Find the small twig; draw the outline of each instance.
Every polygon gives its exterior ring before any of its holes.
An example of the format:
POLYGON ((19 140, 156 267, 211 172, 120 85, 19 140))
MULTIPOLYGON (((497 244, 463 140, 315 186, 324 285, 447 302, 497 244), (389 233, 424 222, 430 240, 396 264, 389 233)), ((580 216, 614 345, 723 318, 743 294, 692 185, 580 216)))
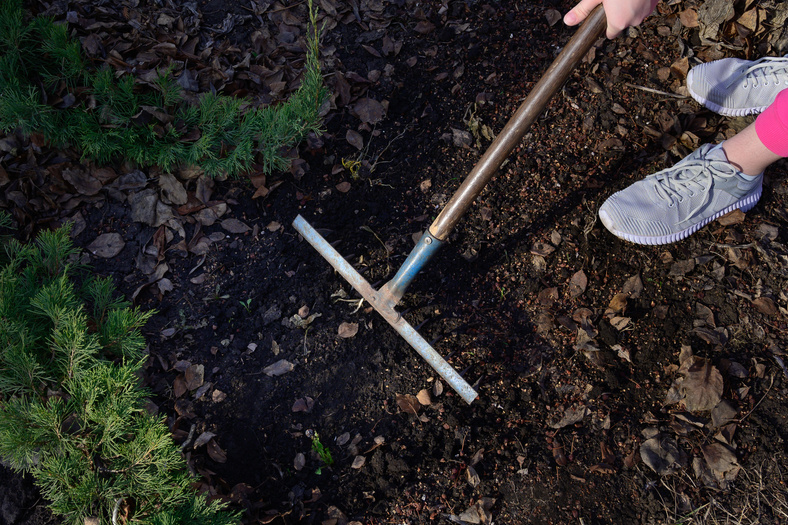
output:
POLYGON ((192 443, 193 441, 196 428, 196 424, 192 424, 188 435, 187 438, 180 447, 182 451, 192 443))
POLYGON ((112 514, 112 521, 113 525, 118 525, 118 524, 117 520, 120 506, 121 502, 122 504, 123 498, 118 498, 115 503, 115 505, 112 514))
POLYGON ((774 383, 774 374, 771 374, 771 382, 769 387, 767 391, 749 412, 748 412, 737 421, 740 423, 742 422, 753 413, 768 395, 772 388, 774 383))
POLYGON ((680 95, 642 86, 629 83, 625 83, 626 86, 644 91, 651 93, 670 97, 680 99, 685 99, 690 98, 685 95, 680 95))

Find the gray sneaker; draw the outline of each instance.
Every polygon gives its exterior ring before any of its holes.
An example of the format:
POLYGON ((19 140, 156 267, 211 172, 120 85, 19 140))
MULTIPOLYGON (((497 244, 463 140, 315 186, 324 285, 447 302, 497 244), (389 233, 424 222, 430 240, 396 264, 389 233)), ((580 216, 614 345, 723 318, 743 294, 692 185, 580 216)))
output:
POLYGON ((687 77, 687 88, 694 99, 712 111, 727 116, 742 116, 760 113, 770 105, 781 90, 788 88, 788 57, 767 57, 754 61, 748 61, 736 58, 728 58, 698 65, 689 71, 687 77))
POLYGON ((763 173, 750 180, 729 163, 721 146, 708 144, 702 146, 672 167, 651 175, 608 198, 599 210, 599 217, 606 228, 618 237, 639 244, 655 245, 671 243, 685 238, 717 218, 733 210, 749 211, 758 201, 762 192, 763 173))

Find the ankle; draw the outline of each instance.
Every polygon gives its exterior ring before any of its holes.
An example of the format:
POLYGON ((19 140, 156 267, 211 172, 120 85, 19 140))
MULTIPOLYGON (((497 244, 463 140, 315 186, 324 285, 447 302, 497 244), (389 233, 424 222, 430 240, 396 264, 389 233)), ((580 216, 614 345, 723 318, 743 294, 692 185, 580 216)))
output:
POLYGON ((724 141, 721 145, 729 163, 742 173, 751 176, 760 176, 768 166, 780 158, 766 147, 760 140, 755 129, 754 123, 752 124, 730 139, 724 141))

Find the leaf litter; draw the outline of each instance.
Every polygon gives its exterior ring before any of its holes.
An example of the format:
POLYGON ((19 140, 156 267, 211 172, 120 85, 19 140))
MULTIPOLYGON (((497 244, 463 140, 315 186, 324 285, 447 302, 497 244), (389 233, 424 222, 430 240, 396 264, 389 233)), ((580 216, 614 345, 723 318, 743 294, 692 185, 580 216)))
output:
MULTIPOLYGON (((99 174, 98 168, 92 166, 82 167, 72 163, 64 168, 69 170, 67 174, 63 174, 63 167, 52 169, 64 183, 61 187, 67 189, 63 196, 70 195, 70 199, 89 203, 91 198, 106 196, 110 198, 119 198, 129 202, 132 193, 142 194, 135 204, 138 218, 151 228, 158 224, 159 230, 170 234, 161 236, 162 242, 154 243, 156 247, 155 253, 146 254, 146 262, 140 262, 139 269, 145 268, 145 278, 157 278, 143 290, 153 290, 160 296, 173 291, 165 281, 159 287, 158 282, 166 279, 173 283, 175 265, 169 258, 174 256, 176 250, 168 250, 183 241, 186 247, 184 251, 190 254, 204 255, 227 246, 231 241, 223 235, 212 237, 213 232, 207 228, 221 226, 221 220, 235 213, 236 204, 230 198, 223 202, 227 196, 214 194, 214 183, 204 178, 195 170, 190 171, 185 169, 175 175, 175 184, 171 178, 149 170, 143 171, 133 169, 119 170, 113 174, 99 174), (179 186, 186 191, 187 201, 175 208, 177 202, 182 201, 182 195, 179 186), (191 233, 188 239, 181 234, 181 228, 191 233), (195 231, 190 229, 196 223, 201 227, 195 231)), ((141 21, 143 33, 154 37, 151 41, 159 41, 155 38, 173 38, 168 33, 180 39, 186 52, 195 57, 193 65, 181 70, 179 78, 183 85, 195 89, 204 89, 211 83, 215 89, 221 90, 225 85, 235 89, 244 82, 259 86, 259 93, 270 93, 271 98, 283 98, 289 88, 297 82, 296 76, 287 74, 287 61, 292 59, 295 55, 287 55, 280 63, 268 62, 263 66, 264 70, 255 67, 254 60, 245 60, 243 51, 226 47, 222 48, 216 39, 216 35, 230 33, 234 30, 248 24, 242 15, 225 17, 223 12, 220 19, 200 27, 201 21, 196 17, 172 12, 165 16, 154 17, 150 25, 145 17, 138 17, 139 9, 134 2, 129 2, 129 10, 133 20, 141 21), (196 45, 194 35, 204 34, 204 42, 210 46, 203 56, 196 45), (160 20, 162 24, 160 33, 155 23, 160 20), (210 35, 209 26, 215 35, 210 35), (215 57, 216 65, 212 63, 215 57)), ((656 284, 654 273, 644 265, 642 273, 630 278, 640 281, 638 285, 632 285, 632 290, 628 290, 629 279, 620 293, 627 295, 615 304, 608 300, 613 294, 606 294, 605 304, 594 303, 590 296, 599 292, 607 292, 606 288, 600 289, 597 272, 589 270, 592 266, 583 266, 590 281, 585 288, 585 293, 574 297, 589 309, 590 315, 575 316, 580 320, 569 319, 574 309, 567 309, 558 294, 545 305, 550 311, 546 313, 550 319, 566 318, 576 325, 572 330, 573 337, 584 338, 582 344, 594 349, 595 354, 612 347, 615 352, 615 345, 610 346, 611 336, 603 331, 603 327, 606 318, 613 326, 613 319, 617 319, 614 328, 619 331, 626 330, 636 333, 642 329, 646 321, 657 319, 667 322, 674 316, 679 315, 676 307, 658 304, 660 300, 654 292, 656 284), (626 316, 610 317, 605 313, 605 307, 614 308, 616 313, 621 314, 626 312, 626 316), (649 305, 649 300, 656 301, 657 305, 649 305), (650 280, 641 281, 641 276, 650 280), (644 301, 638 301, 639 297, 644 297, 644 301), (630 319, 622 325, 623 319, 630 319)), ((749 308, 749 317, 741 324, 747 329, 756 332, 761 324, 761 315, 775 317, 771 322, 781 327, 781 309, 786 303, 778 294, 770 295, 768 291, 763 295, 753 287, 746 289, 746 279, 735 273, 731 273, 732 268, 752 271, 755 266, 752 254, 756 253, 769 261, 773 268, 784 268, 784 262, 780 262, 781 247, 779 243, 779 232, 766 228, 757 238, 758 242, 767 241, 774 244, 763 244, 760 252, 755 248, 742 247, 741 241, 734 242, 735 246, 723 246, 719 248, 720 256, 725 259, 720 267, 723 271, 721 276, 728 280, 732 286, 741 287, 740 292, 749 294, 746 304, 749 308)), ((701 34, 711 42, 717 40, 717 35, 725 34, 728 42, 735 46, 741 46, 741 53, 749 55, 756 52, 746 40, 766 30, 763 21, 769 18, 760 15, 758 6, 739 14, 739 5, 735 6, 733 17, 729 12, 724 18, 713 12, 710 7, 704 10, 686 2, 666 6, 671 10, 670 18, 665 17, 672 22, 678 21, 685 28, 694 30, 693 35, 701 34)), ((712 352, 713 357, 702 363, 698 361, 696 369, 690 370, 690 364, 685 371, 678 372, 678 367, 670 373, 676 374, 682 380, 681 389, 677 389, 680 398, 676 403, 684 403, 689 396, 692 408, 705 407, 700 412, 710 415, 715 434, 720 436, 719 441, 733 448, 734 429, 728 428, 737 426, 731 423, 739 414, 732 415, 733 411, 738 409, 733 405, 725 405, 729 400, 722 400, 709 411, 708 406, 717 398, 715 383, 716 372, 732 382, 736 376, 728 375, 728 368, 721 365, 712 352)), ((338 108, 354 108, 358 105, 364 118, 356 117, 355 126, 358 131, 369 133, 363 126, 369 126, 376 114, 386 115, 377 108, 363 108, 365 104, 375 105, 368 102, 358 103, 362 99, 372 100, 384 106, 385 98, 370 90, 374 83, 389 78, 384 71, 377 77, 371 72, 360 70, 360 73, 339 70, 330 80, 336 86, 334 102, 338 108), (343 81, 347 87, 339 87, 343 81)), ((370 24, 385 24, 386 17, 381 14, 382 10, 376 11, 373 3, 363 2, 355 3, 360 16, 356 16, 352 6, 328 1, 323 1, 325 12, 321 16, 326 23, 326 27, 357 25, 363 29, 370 29, 370 24)), ((271 42, 261 34, 249 39, 259 56, 271 56, 276 49, 280 53, 289 53, 288 46, 293 46, 296 41, 290 39, 299 33, 286 27, 289 21, 296 28, 299 24, 288 13, 289 9, 276 11, 286 6, 265 3, 251 6, 256 15, 266 21, 270 18, 281 17, 283 41, 276 43, 271 42)), ((731 449, 719 449, 706 444, 697 446, 700 456, 696 455, 692 460, 692 468, 697 478, 710 483, 718 483, 725 480, 725 476, 720 477, 713 466, 724 468, 733 467, 723 473, 730 474, 736 470, 735 461, 727 452, 731 449)), ((41 204, 44 200, 33 201, 37 196, 32 186, 22 187, 17 181, 18 165, 5 169, 10 164, 5 162, 2 169, 9 181, 5 184, 10 185, 7 202, 22 203, 22 208, 27 210, 27 219, 22 220, 23 229, 32 223, 30 217, 49 217, 59 213, 41 204), (41 206, 33 214, 29 210, 34 206, 41 206), (36 201, 40 204, 29 204, 36 201)), ((102 48, 113 49, 118 42, 119 56, 130 60, 142 57, 147 52, 151 53, 149 60, 166 64, 171 62, 163 51, 168 48, 164 46, 153 52, 146 51, 141 47, 123 42, 124 37, 121 32, 108 31, 82 44, 96 57, 102 48)), ((714 316, 705 311, 697 316, 693 307, 693 320, 703 321, 702 330, 695 333, 693 343, 712 345, 707 348, 713 352, 725 351, 725 342, 728 337, 735 338, 739 333, 735 326, 727 336, 724 330, 731 328, 731 324, 718 316, 723 307, 719 303, 711 309, 713 314, 717 314, 716 327, 709 322, 714 316)), ((690 48, 689 39, 683 39, 678 45, 683 49, 682 53, 690 57, 683 56, 672 65, 665 80, 666 84, 672 84, 671 90, 675 91, 682 87, 679 81, 694 60, 705 60, 722 57, 714 55, 722 52, 719 47, 711 44, 699 47, 695 46, 690 48)), ((709 284, 702 282, 703 273, 702 265, 696 258, 688 255, 684 248, 673 251, 672 257, 679 261, 675 269, 674 277, 692 290, 693 295, 699 297, 710 290, 703 288, 709 284)), ((384 37, 368 41, 365 45, 383 57, 394 56, 405 48, 409 56, 416 58, 414 65, 425 66, 429 55, 424 53, 418 56, 411 54, 408 43, 403 46, 403 42, 395 36, 386 34, 384 37)), ((665 140, 660 143, 670 145, 665 151, 675 155, 683 147, 681 136, 677 131, 685 132, 688 125, 684 117, 678 118, 679 114, 678 108, 671 108, 676 113, 671 124, 658 132, 662 138, 669 135, 678 135, 673 142, 665 140)), ((544 248, 534 255, 542 258, 541 264, 545 270, 551 269, 561 256, 561 250, 556 248, 559 244, 551 233, 550 238, 552 250, 544 248)), ((438 35, 442 31, 444 19, 426 13, 421 21, 413 26, 429 35, 438 35), (433 22, 442 21, 438 26, 433 22)), ((269 198, 269 194, 276 190, 279 180, 257 180, 259 185, 254 186, 256 199, 261 200, 269 198)), ((554 395, 551 390, 554 383, 559 383, 548 372, 549 366, 541 364, 533 368, 545 372, 545 378, 534 390, 540 394, 543 387, 546 395, 554 395)), ((263 229, 274 233, 284 228, 280 217, 269 218, 262 222, 256 219, 249 222, 250 227, 259 222, 263 229), (271 224, 272 228, 266 228, 264 224, 271 224)), ((83 15, 79 15, 78 22, 82 31, 92 27, 99 28, 101 24, 107 24, 106 17, 100 10, 97 16, 101 21, 85 19, 83 15)), ((551 448, 558 464, 571 464, 569 446, 551 448)), ((571 270, 563 275, 563 279, 552 282, 549 276, 542 276, 540 286, 549 288, 564 285, 571 274, 571 270)), ((571 246, 579 240, 567 229, 561 228, 561 237, 560 246, 571 246)), ((570 431, 574 428, 592 427, 592 417, 588 414, 586 418, 574 423, 579 426, 566 425, 561 432, 570 431)), ((195 414, 194 407, 185 402, 179 404, 176 410, 185 417, 191 417, 195 414)), ((782 32, 776 31, 773 36, 767 36, 766 40, 776 49, 786 49, 779 47, 784 36, 782 32)), ((179 365, 175 381, 183 383, 181 387, 186 388, 185 372, 193 364, 189 363, 185 368, 179 365)), ((462 514, 472 520, 476 519, 484 523, 482 517, 487 518, 487 514, 476 509, 471 512, 462 514)), ((697 425, 682 420, 682 428, 688 432, 685 436, 693 436, 692 432, 700 432, 697 425)), ((728 385, 731 392, 745 392, 749 385, 735 382, 728 385)), ((47 158, 31 149, 30 157, 46 166, 47 158)), ((211 398, 216 402, 224 401, 226 395, 218 390, 213 390, 211 398)), ((752 218, 747 214, 743 223, 737 220, 726 227, 745 227, 752 218)), ((620 350, 629 347, 621 337, 632 337, 633 333, 617 335, 620 350)), ((764 336, 763 343, 764 347, 775 344, 774 335, 764 336)), ((549 338, 555 337, 555 329, 546 324, 544 335, 549 338)), ((767 353, 766 358, 772 368, 780 357, 767 353)), ((281 513, 266 510, 268 518, 261 518, 261 521, 272 520, 281 513)), ((610 364, 600 360, 600 364, 606 370, 616 370, 610 364)), ((443 386, 440 381, 436 381, 433 387, 433 395, 438 396, 436 389, 443 386)), ((469 509, 467 501, 457 508, 467 508, 469 512, 477 506, 474 502, 469 509)), ((644 366, 635 353, 634 366, 640 367, 644 366)), ((682 449, 687 445, 680 440, 675 440, 675 446, 682 449)), ((654 253, 654 264, 674 264, 674 262, 662 263, 654 253)), ((444 14, 446 23, 450 25, 452 16, 444 14)), ((621 106, 630 108, 633 106, 622 99, 621 106)), ((729 295, 728 302, 735 303, 737 296, 729 295)), ((433 176, 436 186, 443 183, 437 176, 433 176)), ((711 426, 701 426, 703 432, 711 431, 711 426)), ((467 72, 471 70, 470 62, 463 65, 467 72)), ((674 469, 681 466, 681 461, 671 464, 674 469)), ((601 68, 595 75, 607 81, 607 77, 601 77, 601 68)), ((774 221, 779 215, 768 216, 768 220, 774 221)), ((285 356, 290 357, 289 349, 283 349, 285 356)), ((217 459, 226 459, 226 455, 218 454, 217 459)), ((600 89, 608 89, 607 85, 598 84, 600 89)), ((75 216, 71 210, 63 210, 68 212, 69 217, 75 216)), ((282 468, 286 468, 287 460, 281 462, 282 468)), ((757 383, 753 383, 753 392, 757 391, 757 383)), ((669 462, 666 458, 674 456, 665 456, 660 461, 669 462)), ((179 337, 180 331, 172 334, 175 338, 179 337)), ((567 324, 562 323, 556 328, 561 329, 567 324)), ((714 233, 723 237, 729 233, 714 233)), ((691 240, 687 246, 695 248, 691 240)), ((740 398, 747 401, 747 393, 740 398)), ((94 231, 91 236, 95 237, 99 233, 94 231)), ((566 412, 560 412, 559 416, 564 417, 566 412)), ((118 60, 117 56, 113 55, 111 60, 118 60)), ((608 465, 604 460, 598 465, 608 465)), ((335 52, 328 49, 328 56, 335 52)), ((607 457, 604 451, 599 457, 607 457)), ((305 496, 303 501, 308 501, 309 496, 305 496)), ((495 205, 488 209, 499 209, 495 205)), ((659 388, 666 388, 666 384, 662 384, 659 388)), ((387 117, 378 123, 382 125, 387 117)), ((456 68, 446 68, 450 72, 456 68)), ((652 257, 650 252, 644 256, 652 257)), ((118 230, 122 235, 127 232, 118 230)), ((306 315, 301 318, 306 319, 310 316, 306 315)), ((333 330, 336 324, 330 324, 333 330)), ((662 432, 671 432, 665 428, 662 432)), ((14 160, 6 157, 5 161, 14 160)), ((205 279, 210 282, 210 275, 205 279)), ((373 52, 372 57, 378 58, 373 52)), ((5 179, 1 176, 0 183, 5 179)), ((724 132, 724 126, 719 132, 724 132)), ((775 191, 781 188, 777 185, 775 191)), ((664 443, 672 444, 670 440, 664 443)), ((546 16, 544 12, 539 16, 546 16)), ((669 23, 666 27, 670 31, 669 23)), ((20 145, 24 143, 20 138, 20 145)), ((661 147, 658 141, 656 146, 661 147)))

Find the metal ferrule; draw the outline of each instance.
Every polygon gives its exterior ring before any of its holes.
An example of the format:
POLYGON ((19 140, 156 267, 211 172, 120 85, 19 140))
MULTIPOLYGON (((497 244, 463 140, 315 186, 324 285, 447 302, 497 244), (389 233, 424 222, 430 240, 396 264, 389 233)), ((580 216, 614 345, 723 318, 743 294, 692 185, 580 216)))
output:
POLYGON ((427 230, 422 236, 394 277, 380 289, 380 293, 385 295, 391 307, 399 303, 405 292, 415 277, 445 242, 439 240, 435 237, 427 230))

